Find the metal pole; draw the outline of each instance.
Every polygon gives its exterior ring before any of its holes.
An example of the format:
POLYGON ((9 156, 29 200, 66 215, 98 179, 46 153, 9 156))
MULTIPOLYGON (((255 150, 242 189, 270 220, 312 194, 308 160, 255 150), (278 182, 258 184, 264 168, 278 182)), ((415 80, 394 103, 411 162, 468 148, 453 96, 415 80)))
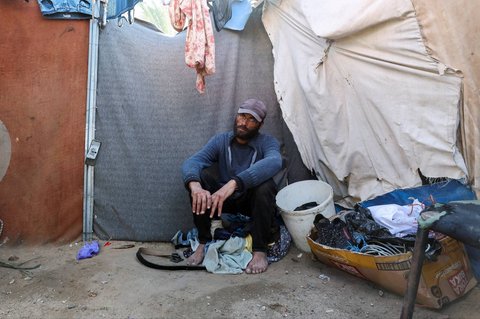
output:
MULTIPOLYGON (((92 9, 94 13, 90 21, 89 44, 88 71, 87 96, 86 117, 85 155, 86 156, 90 145, 95 136, 95 123, 96 101, 97 74, 98 66, 98 48, 99 28, 97 20, 95 18, 95 13, 98 6, 98 2, 95 2, 92 9)), ((86 165, 84 167, 84 190, 83 213, 83 241, 91 241, 93 237, 93 214, 94 192, 94 166, 86 165)))
POLYGON ((405 292, 402 309, 400 319, 411 319, 413 315, 414 308, 417 292, 422 271, 423 264, 425 257, 425 251, 427 244, 429 229, 424 229, 419 226, 417 232, 416 236, 414 249, 410 271, 408 276, 406 292, 405 292))

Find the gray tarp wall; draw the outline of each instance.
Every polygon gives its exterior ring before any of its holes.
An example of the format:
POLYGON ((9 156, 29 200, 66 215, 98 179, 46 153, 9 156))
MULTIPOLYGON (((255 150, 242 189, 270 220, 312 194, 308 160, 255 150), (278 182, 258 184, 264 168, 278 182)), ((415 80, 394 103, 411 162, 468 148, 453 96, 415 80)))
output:
POLYGON ((215 33, 216 53, 216 74, 206 77, 206 94, 200 95, 195 88, 195 72, 184 64, 185 31, 174 37, 167 37, 141 24, 125 25, 119 29, 113 22, 100 32, 96 130, 96 137, 102 144, 95 168, 94 232, 103 239, 122 239, 144 241, 170 240, 178 229, 185 231, 193 227, 187 192, 182 183, 180 169, 182 161, 197 150, 215 133, 231 129, 238 103, 254 96, 266 102, 269 111, 263 130, 277 137, 283 145, 290 182, 311 177, 304 167, 292 138, 283 121, 274 90, 272 46, 261 22, 261 8, 257 8, 252 14, 244 32, 224 30, 215 33))

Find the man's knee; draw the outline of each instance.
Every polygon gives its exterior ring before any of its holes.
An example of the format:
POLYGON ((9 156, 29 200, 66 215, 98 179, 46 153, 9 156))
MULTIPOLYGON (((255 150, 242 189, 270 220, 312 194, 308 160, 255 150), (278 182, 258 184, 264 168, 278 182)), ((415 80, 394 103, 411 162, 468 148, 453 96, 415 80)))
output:
POLYGON ((259 185, 254 189, 256 197, 257 196, 265 197, 271 196, 275 196, 277 192, 277 188, 276 183, 272 180, 274 179, 270 179, 259 185))
POLYGON ((213 193, 214 192, 220 188, 219 181, 219 176, 218 169, 214 164, 213 166, 202 169, 200 176, 201 181, 199 182, 201 183, 203 188, 213 193))

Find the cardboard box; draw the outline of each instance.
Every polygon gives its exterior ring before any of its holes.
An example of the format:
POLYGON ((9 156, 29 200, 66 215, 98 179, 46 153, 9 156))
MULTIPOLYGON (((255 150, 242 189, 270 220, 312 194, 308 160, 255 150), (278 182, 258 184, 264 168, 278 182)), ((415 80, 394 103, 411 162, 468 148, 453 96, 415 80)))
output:
MULTIPOLYGON (((423 266, 416 299, 416 303, 429 308, 441 309, 445 304, 457 299, 475 287, 477 283, 469 263, 463 244, 449 237, 444 236, 440 241, 443 250, 435 262, 426 260, 423 266)), ((407 277, 410 269, 412 252, 389 256, 376 256, 325 246, 315 242, 317 235, 314 227, 307 238, 307 240, 313 254, 322 262, 356 276, 373 282, 384 289, 403 296, 405 292, 407 283, 407 277)))

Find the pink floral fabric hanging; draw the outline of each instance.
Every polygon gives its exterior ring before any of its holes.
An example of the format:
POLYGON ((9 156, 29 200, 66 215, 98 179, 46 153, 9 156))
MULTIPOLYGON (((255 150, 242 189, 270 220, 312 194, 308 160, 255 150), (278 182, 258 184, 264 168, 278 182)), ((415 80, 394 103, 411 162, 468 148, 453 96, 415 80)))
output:
POLYGON ((185 61, 188 66, 197 70, 196 86, 198 92, 205 93, 205 76, 210 75, 215 73, 215 45, 211 20, 206 0, 170 0, 169 12, 172 25, 177 31, 182 31, 187 20, 188 22, 185 49, 185 61))

